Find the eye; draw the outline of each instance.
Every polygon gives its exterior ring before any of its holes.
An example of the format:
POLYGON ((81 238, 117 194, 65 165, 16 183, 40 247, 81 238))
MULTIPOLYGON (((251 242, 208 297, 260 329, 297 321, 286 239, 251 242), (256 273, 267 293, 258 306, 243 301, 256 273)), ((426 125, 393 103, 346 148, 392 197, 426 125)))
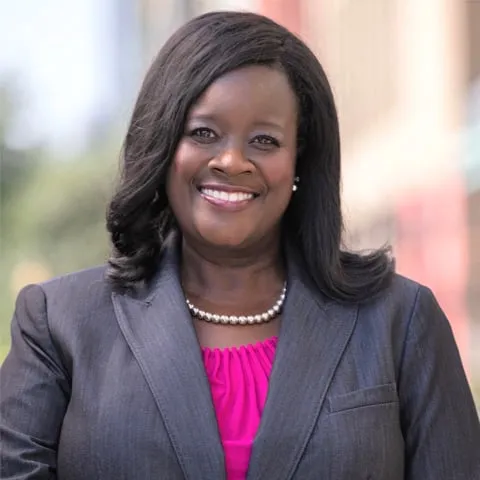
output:
POLYGON ((199 127, 201 128, 196 128, 192 130, 189 132, 189 136, 191 137, 197 141, 203 143, 209 143, 216 139, 217 137, 216 133, 211 129, 206 127, 199 127))
POLYGON ((268 135, 259 135, 255 137, 254 137, 252 141, 250 142, 262 148, 277 147, 281 146, 280 145, 279 141, 273 137, 268 135))

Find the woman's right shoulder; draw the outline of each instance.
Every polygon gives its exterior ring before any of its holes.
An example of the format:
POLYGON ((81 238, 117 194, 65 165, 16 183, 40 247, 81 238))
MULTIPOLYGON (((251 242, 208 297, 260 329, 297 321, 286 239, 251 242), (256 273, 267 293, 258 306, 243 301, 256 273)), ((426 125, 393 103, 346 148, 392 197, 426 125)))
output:
POLYGON ((58 276, 41 283, 27 285, 18 293, 16 304, 17 310, 22 305, 38 310, 43 310, 49 319, 57 317, 73 317, 80 318, 86 316, 91 316, 92 313, 104 311, 105 308, 111 309, 112 287, 106 275, 107 265, 102 265, 91 268, 58 276))
POLYGON ((54 277, 36 285, 45 292, 47 299, 55 297, 58 302, 60 297, 67 297, 71 302, 74 298, 85 300, 89 299, 94 300, 105 295, 110 296, 112 291, 111 285, 106 275, 107 269, 107 265, 102 265, 54 277))
POLYGON ((85 352, 98 337, 109 336, 117 330, 112 298, 112 287, 106 276, 107 265, 92 268, 56 277, 41 283, 25 285, 17 296, 14 317, 12 323, 12 332, 17 333, 12 340, 13 348, 23 345, 25 337, 49 351, 53 344, 64 362, 65 368, 70 371, 76 352, 85 352))

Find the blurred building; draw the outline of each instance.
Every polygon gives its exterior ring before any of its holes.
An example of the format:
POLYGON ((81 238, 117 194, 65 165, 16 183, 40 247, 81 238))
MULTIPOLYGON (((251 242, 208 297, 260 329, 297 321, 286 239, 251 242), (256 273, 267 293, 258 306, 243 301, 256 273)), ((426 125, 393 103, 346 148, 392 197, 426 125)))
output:
POLYGON ((103 142, 112 129, 119 130, 123 132, 128 121, 143 74, 142 49, 141 41, 143 29, 139 17, 136 0, 107 0, 102 3, 106 13, 102 16, 103 20, 99 26, 105 31, 103 44, 98 50, 97 55, 103 74, 106 78, 106 87, 110 101, 108 105, 97 106, 92 110, 88 124, 88 145, 103 142))
POLYGON ((338 106, 342 138, 343 186, 344 208, 348 226, 347 241, 352 247, 369 248, 388 243, 393 245, 399 271, 431 287, 450 320, 466 367, 475 383, 480 380, 480 73, 480 2, 459 2, 455 0, 345 0, 333 2, 326 0, 257 0, 257 7, 260 12, 275 19, 303 38, 319 57, 331 81, 338 106))
POLYGON ((148 64, 156 51, 176 27, 194 15, 217 9, 253 10, 271 17, 304 39, 319 57, 331 81, 338 106, 342 134, 344 207, 348 225, 347 240, 353 247, 368 248, 387 243, 393 244, 399 271, 431 287, 450 319, 467 368, 474 362, 480 376, 480 347, 472 348, 480 339, 480 16, 480 2, 449 0, 239 0, 192 0, 174 1, 136 0, 143 34, 142 45, 144 64, 148 64))
POLYGON ((161 47, 172 33, 181 25, 191 18, 196 15, 196 11, 195 0, 133 0, 136 4, 137 13, 141 28, 141 57, 143 69, 147 69, 156 54, 161 47))
POLYGON ((326 1, 263 0, 258 2, 260 11, 280 21, 307 41, 321 60, 333 85, 338 107, 342 132, 344 204, 350 245, 369 248, 387 242, 393 243, 399 271, 429 285, 434 291, 450 319, 467 368, 473 362, 479 366, 480 290, 480 162, 479 133, 480 25, 480 2, 460 2, 453 0, 400 0, 326 1))
POLYGON ((133 0, 137 5, 137 10, 141 27, 142 60, 144 68, 147 68, 155 55, 167 39, 179 26, 193 17, 212 10, 254 10, 256 6, 256 0, 164 0, 160 1, 156 0, 133 0))
POLYGON ((196 13, 199 14, 215 10, 223 10, 246 11, 253 11, 258 8, 256 0, 193 0, 195 7, 196 13))
POLYGON ((113 79, 111 87, 114 91, 120 109, 130 106, 134 101, 141 79, 143 71, 143 66, 141 58, 142 49, 141 40, 142 25, 138 19, 136 0, 114 0, 112 3, 112 14, 111 18, 113 39, 112 44, 112 67, 113 79))

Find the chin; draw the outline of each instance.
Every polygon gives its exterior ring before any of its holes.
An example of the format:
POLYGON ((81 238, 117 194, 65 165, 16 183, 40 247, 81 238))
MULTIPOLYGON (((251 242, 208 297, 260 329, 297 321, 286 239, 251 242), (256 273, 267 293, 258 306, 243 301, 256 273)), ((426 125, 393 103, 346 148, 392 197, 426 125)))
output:
POLYGON ((222 229, 197 229, 198 234, 204 243, 216 248, 223 249, 240 249, 249 245, 254 242, 254 234, 246 234, 246 232, 241 233, 234 230, 236 229, 220 228, 222 229))
POLYGON ((234 237, 226 235, 225 236, 219 235, 212 236, 202 236, 203 241, 208 244, 215 248, 222 249, 232 249, 230 250, 240 249, 247 246, 252 243, 252 239, 246 238, 242 238, 234 237))

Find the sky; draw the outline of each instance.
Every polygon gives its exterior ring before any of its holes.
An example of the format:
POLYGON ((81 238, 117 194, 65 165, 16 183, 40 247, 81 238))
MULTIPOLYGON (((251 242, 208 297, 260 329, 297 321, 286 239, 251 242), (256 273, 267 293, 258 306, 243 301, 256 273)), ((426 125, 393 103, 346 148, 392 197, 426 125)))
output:
POLYGON ((112 0, 0 0, 0 80, 7 75, 15 79, 14 84, 23 105, 15 128, 10 137, 11 144, 21 146, 43 139, 54 148, 73 148, 84 141, 84 129, 88 120, 112 104, 112 80, 113 70, 110 65, 112 36, 112 0))

